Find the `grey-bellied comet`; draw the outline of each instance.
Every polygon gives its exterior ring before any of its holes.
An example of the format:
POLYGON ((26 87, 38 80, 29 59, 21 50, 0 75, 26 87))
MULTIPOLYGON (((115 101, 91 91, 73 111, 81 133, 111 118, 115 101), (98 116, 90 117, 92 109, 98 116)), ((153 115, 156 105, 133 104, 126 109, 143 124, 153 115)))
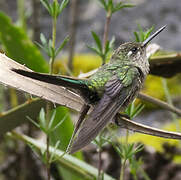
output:
POLYGON ((73 78, 66 76, 51 75, 27 71, 19 69, 11 69, 15 72, 19 74, 30 78, 49 83, 65 87, 74 92, 78 93, 85 100, 85 104, 82 108, 79 118, 76 124, 68 150, 69 153, 73 153, 81 149, 91 142, 98 134, 108 123, 116 118, 117 114, 120 110, 124 110, 128 104, 132 102, 140 90, 149 71, 149 64, 148 60, 146 56, 146 50, 147 44, 163 30, 167 26, 164 26, 149 37, 143 42, 128 42, 121 45, 114 51, 112 56, 109 62, 100 67, 96 72, 87 79, 79 79, 73 78), (92 105, 93 109, 87 117, 86 115, 92 105))

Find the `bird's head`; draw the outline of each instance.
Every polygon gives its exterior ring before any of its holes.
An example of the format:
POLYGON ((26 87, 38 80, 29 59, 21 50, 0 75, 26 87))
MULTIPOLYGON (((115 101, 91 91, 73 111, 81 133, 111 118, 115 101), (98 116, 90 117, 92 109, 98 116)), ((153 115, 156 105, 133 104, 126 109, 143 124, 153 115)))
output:
MULTIPOLYGON (((146 55, 146 48, 149 42, 155 37, 162 31, 164 30, 166 26, 164 26, 161 28, 153 34, 146 39, 145 41, 141 42, 128 42, 121 45, 119 47, 113 54, 111 61, 117 60, 121 62, 122 63, 130 64, 136 66, 140 67, 141 69, 145 68, 145 66, 149 66, 148 61, 146 55)), ((148 68, 150 67, 146 67, 148 68)))

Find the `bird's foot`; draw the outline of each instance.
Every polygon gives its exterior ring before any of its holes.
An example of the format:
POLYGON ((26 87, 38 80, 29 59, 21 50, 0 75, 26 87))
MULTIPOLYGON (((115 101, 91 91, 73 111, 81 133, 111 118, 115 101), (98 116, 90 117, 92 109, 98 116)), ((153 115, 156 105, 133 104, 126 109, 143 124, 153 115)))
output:
POLYGON ((117 113, 113 120, 114 123, 118 126, 122 126, 120 123, 123 121, 120 121, 120 119, 125 118, 130 120, 130 116, 126 114, 121 113, 117 113))

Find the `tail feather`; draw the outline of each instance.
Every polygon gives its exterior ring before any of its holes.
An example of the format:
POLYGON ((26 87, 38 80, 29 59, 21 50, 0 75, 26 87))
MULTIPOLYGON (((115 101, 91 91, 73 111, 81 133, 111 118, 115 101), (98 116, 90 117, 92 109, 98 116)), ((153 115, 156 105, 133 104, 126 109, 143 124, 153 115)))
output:
POLYGON ((77 89, 81 90, 82 89, 86 89, 88 88, 86 84, 86 80, 73 78, 72 77, 64 76, 60 76, 44 74, 31 71, 27 71, 19 69, 13 69, 11 70, 17 73, 26 77, 28 77, 37 80, 45 82, 52 84, 58 85, 69 88, 78 90, 77 89))

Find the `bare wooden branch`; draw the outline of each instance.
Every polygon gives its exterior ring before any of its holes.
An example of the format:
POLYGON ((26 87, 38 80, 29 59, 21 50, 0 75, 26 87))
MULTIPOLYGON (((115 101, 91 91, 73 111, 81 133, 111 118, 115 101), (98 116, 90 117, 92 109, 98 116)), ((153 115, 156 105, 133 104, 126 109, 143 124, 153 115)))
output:
POLYGON ((181 133, 167 131, 155 128, 148 126, 135 122, 132 121, 124 117, 120 116, 119 117, 119 118, 117 122, 117 125, 122 128, 137 132, 150 135, 160 137, 174 139, 181 139, 181 133))
MULTIPOLYGON (((31 70, 20 64, 14 61, 3 54, 0 53, 0 82, 7 86, 7 85, 13 87, 22 91, 27 92, 34 95, 58 104, 62 105, 75 110, 79 112, 83 104, 83 101, 81 97, 64 88, 59 86, 53 85, 28 78, 29 77, 24 77, 15 73, 15 72, 11 71, 12 68, 15 68, 27 70, 31 71, 31 70)), ((161 130, 154 128, 130 121, 131 120, 124 118, 122 118, 118 121, 120 121, 120 127, 146 134, 167 138, 177 139, 181 139, 181 134, 179 133, 169 132, 161 130)), ((173 112, 179 115, 181 115, 181 110, 169 105, 166 103, 162 101, 140 93, 138 96, 140 98, 158 105, 163 108, 173 112)), ((19 122, 23 124, 23 121, 19 122)), ((13 120, 15 119, 11 118, 13 122, 13 120)), ((26 120, 25 118, 24 123, 26 120)), ((14 128, 16 127, 11 127, 14 128)))
POLYGON ((47 83, 34 80, 30 78, 24 77, 10 70, 13 68, 22 69, 26 70, 31 71, 31 70, 20 64, 7 57, 5 54, 0 54, 0 83, 2 83, 6 86, 10 86, 19 90, 23 91, 50 101, 54 103, 62 105, 75 110, 79 112, 83 104, 83 100, 81 97, 74 93, 64 88, 59 86, 53 85, 47 83))
POLYGON ((154 56, 150 58, 150 74, 159 76, 163 77, 168 78, 172 77, 178 73, 181 73, 181 53, 176 52, 172 53, 169 54, 165 52, 165 56, 164 54, 162 55, 154 56))
POLYGON ((162 108, 175 113, 180 116, 181 116, 181 110, 165 102, 155 98, 142 93, 139 93, 138 95, 138 99, 139 98, 145 101, 150 102, 153 104, 157 105, 162 108))

